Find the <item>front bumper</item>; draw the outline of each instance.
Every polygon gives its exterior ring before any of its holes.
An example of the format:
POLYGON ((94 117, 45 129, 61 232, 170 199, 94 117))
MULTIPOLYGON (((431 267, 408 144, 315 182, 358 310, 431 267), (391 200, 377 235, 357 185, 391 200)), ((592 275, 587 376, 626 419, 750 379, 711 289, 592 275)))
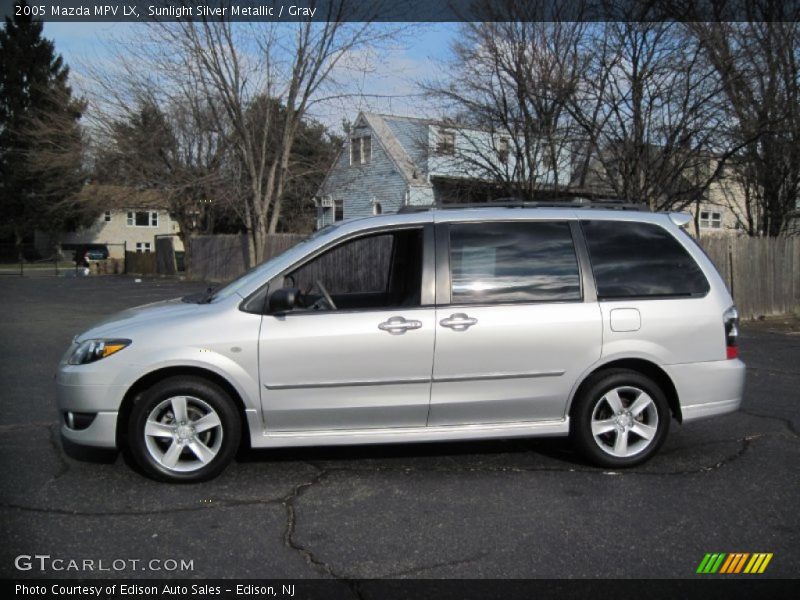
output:
POLYGON ((740 408, 743 398, 746 367, 740 359, 727 360, 665 366, 665 369, 675 385, 680 401, 683 423, 735 412, 740 408))
POLYGON ((116 448, 116 431, 118 412, 98 412, 89 426, 83 429, 74 429, 68 426, 66 423, 62 424, 61 433, 64 438, 78 445, 100 448, 116 448))
POLYGON ((116 435, 118 412, 127 387, 107 384, 94 372, 67 365, 61 365, 56 375, 56 394, 57 406, 62 419, 61 434, 75 444, 100 448, 117 448, 116 435), (69 412, 85 415, 94 415, 92 422, 86 427, 81 428, 69 425, 69 419, 65 417, 69 412))

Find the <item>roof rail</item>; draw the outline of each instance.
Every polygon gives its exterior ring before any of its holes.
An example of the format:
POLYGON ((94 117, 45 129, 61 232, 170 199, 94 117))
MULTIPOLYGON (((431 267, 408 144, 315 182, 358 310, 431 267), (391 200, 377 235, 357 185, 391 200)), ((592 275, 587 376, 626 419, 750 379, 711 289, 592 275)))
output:
POLYGON ((651 208, 646 204, 634 203, 618 199, 598 200, 593 200, 581 197, 570 200, 550 200, 530 201, 513 198, 502 199, 489 202, 459 203, 441 203, 425 206, 408 205, 401 207, 398 213, 408 213, 423 212, 431 210, 444 210, 490 208, 561 208, 584 209, 598 208, 616 210, 642 211, 649 212, 651 208))

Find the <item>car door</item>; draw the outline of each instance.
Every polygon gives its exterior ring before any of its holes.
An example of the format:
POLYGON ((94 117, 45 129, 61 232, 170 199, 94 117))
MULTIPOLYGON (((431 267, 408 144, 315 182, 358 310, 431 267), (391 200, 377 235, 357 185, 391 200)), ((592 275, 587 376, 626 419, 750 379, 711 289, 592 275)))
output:
POLYGON ((268 431, 309 431, 374 429, 396 427, 425 427, 428 412, 435 329, 435 318, 433 278, 433 229, 430 225, 382 232, 338 243, 320 256, 285 274, 291 283, 305 292, 304 296, 309 302, 317 298, 314 305, 282 314, 265 315, 261 326, 259 360, 263 410, 268 431), (321 282, 335 304, 335 310, 327 306, 317 282, 321 282))
POLYGON ((512 221, 483 223, 442 223, 437 225, 437 332, 429 426, 563 420, 567 399, 577 376, 601 356, 601 314, 590 284, 588 268, 581 269, 573 238, 578 235, 577 226, 565 221, 512 221))

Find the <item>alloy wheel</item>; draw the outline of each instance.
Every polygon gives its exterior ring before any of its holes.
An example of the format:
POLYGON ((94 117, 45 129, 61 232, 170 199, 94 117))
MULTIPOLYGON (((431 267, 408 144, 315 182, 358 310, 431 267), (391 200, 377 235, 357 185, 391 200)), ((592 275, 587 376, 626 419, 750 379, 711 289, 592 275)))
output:
POLYGON ((223 427, 219 414, 206 402, 193 396, 174 396, 164 400, 155 406, 148 415, 144 430, 145 445, 152 459, 165 469, 178 473, 190 473, 201 469, 213 461, 220 451, 223 439, 223 427))
POLYGON ((632 386, 620 386, 607 391, 596 402, 591 417, 591 431, 595 442, 600 449, 607 454, 619 458, 628 458, 639 454, 647 449, 656 437, 659 423, 658 410, 652 397, 643 390, 632 386))

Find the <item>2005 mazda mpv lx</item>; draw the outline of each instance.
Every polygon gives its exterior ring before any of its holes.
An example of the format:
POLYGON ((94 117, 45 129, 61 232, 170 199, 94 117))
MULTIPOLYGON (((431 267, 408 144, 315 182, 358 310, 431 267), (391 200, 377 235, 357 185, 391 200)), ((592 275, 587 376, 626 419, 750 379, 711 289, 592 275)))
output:
POLYGON ((671 418, 685 422, 736 411, 742 399, 745 367, 737 357, 738 316, 731 297, 711 262, 683 229, 689 215, 620 210, 523 206, 419 211, 338 222, 211 294, 146 305, 116 315, 76 337, 57 370, 57 393, 65 437, 78 445, 124 448, 149 476, 168 481, 205 481, 221 472, 243 442, 255 448, 568 435, 591 462, 613 468, 638 464, 653 455, 666 438, 671 418))

